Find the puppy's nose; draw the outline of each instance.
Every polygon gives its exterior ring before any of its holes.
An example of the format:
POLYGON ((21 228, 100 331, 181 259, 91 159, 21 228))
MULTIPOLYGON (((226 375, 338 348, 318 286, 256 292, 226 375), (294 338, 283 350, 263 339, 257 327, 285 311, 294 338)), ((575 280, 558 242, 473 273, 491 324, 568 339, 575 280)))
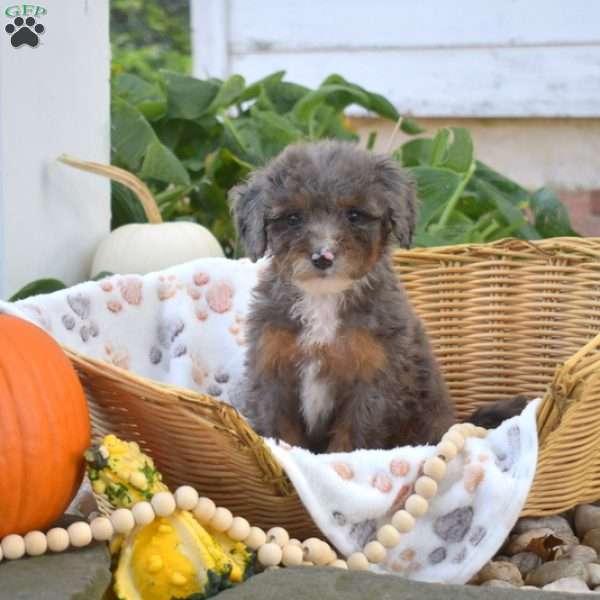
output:
POLYGON ((323 270, 330 268, 333 264, 335 256, 331 251, 327 250, 321 250, 313 253, 311 257, 312 263, 316 268, 323 270))

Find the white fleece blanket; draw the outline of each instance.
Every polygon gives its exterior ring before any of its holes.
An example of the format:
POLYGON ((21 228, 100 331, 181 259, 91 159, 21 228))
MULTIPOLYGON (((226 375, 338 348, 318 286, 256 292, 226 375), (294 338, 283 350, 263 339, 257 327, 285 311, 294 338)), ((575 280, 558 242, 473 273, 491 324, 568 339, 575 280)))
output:
MULTIPOLYGON (((245 353, 244 324, 251 293, 265 263, 254 264, 247 260, 201 259, 158 273, 141 276, 113 276, 98 282, 87 282, 59 292, 34 297, 12 304, 0 302, 0 312, 12 313, 37 323, 61 343, 78 351, 151 378, 191 388, 230 403, 243 412, 242 385, 245 353)), ((524 504, 534 476, 537 459, 536 402, 484 439, 469 439, 464 452, 452 462, 427 515, 419 518, 413 531, 403 536, 399 546, 388 552, 386 563, 373 569, 420 580, 461 583, 469 580, 497 551, 512 528, 524 504)), ((318 455, 267 440, 323 534, 345 555, 361 549, 404 503, 411 492, 424 460, 435 452, 433 447, 405 447, 387 451, 358 451, 346 454, 318 455)))

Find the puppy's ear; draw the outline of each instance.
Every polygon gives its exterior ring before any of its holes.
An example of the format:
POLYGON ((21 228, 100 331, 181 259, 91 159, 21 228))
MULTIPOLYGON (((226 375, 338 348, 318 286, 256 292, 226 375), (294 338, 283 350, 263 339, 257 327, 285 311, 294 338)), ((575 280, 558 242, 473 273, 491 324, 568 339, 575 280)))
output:
POLYGON ((378 165, 378 183, 382 186, 389 210, 389 216, 393 233, 403 248, 409 248, 415 231, 417 216, 417 201, 415 185, 406 172, 402 170, 396 161, 387 157, 381 159, 378 165))
POLYGON ((230 192, 229 196, 230 204, 238 234, 251 260, 255 262, 265 254, 267 245, 265 222, 264 193, 261 184, 255 180, 251 180, 247 184, 236 186, 230 192))

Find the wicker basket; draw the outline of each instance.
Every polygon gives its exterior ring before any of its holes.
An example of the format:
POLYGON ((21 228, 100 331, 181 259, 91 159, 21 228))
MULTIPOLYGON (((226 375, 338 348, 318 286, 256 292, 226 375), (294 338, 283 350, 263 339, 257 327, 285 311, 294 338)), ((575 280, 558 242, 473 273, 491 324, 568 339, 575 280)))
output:
MULTIPOLYGON (((600 239, 558 238, 533 243, 509 239, 489 245, 468 245, 397 252, 394 256, 395 268, 430 335, 459 414, 463 417, 478 405, 520 393, 545 396, 538 417, 541 447, 537 473, 524 515, 549 515, 600 497, 600 263, 600 239)), ((110 431, 137 442, 153 456, 169 485, 190 484, 219 503, 263 527, 285 525, 296 538, 318 533, 292 486, 266 446, 233 409, 209 397, 144 379, 98 360, 88 359, 68 351, 89 395, 94 433, 101 436, 110 431)))

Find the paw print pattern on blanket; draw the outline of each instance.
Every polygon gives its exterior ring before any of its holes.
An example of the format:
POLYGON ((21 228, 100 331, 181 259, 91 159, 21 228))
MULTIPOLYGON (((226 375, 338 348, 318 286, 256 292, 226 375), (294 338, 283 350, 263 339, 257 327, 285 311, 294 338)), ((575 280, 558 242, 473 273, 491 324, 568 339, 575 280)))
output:
POLYGON ((169 299, 174 297, 178 292, 179 286, 176 276, 172 274, 168 275, 159 275, 159 282, 157 291, 159 299, 162 301, 165 301, 169 299))
POLYGON ((25 312, 27 317, 31 319, 48 332, 52 332, 52 323, 50 315, 41 307, 34 304, 27 303, 25 304, 21 304, 20 308, 25 312))
POLYGON ((221 280, 213 283, 209 288, 206 294, 206 300, 208 305, 213 312, 220 314, 230 311, 233 305, 234 289, 231 283, 221 280))
POLYGON ((110 343, 106 343, 104 347, 105 356, 105 360, 106 360, 116 366, 124 369, 129 370, 130 366, 130 356, 126 348, 122 347, 115 347, 110 343))
POLYGON ((130 305, 138 306, 142 304, 143 298, 143 281, 141 277, 133 276, 126 276, 118 279, 118 285, 123 299, 130 305))
POLYGON ((88 295, 81 293, 67 294, 67 304, 72 313, 64 313, 61 318, 64 328, 70 331, 77 330, 82 341, 86 344, 92 338, 98 337, 100 330, 96 321, 91 319, 91 300, 88 295), (81 322, 78 327, 78 318, 81 322))

